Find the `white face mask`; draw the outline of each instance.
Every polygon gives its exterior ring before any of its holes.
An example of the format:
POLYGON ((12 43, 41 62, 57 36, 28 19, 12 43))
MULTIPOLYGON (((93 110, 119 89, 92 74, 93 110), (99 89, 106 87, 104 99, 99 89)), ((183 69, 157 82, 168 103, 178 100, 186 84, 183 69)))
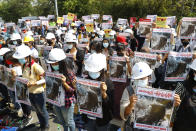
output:
POLYGON ((68 44, 67 47, 68 49, 72 49, 73 45, 72 44, 68 44))
POLYGON ((103 43, 103 47, 106 48, 109 46, 109 43, 103 43))
POLYGON ((136 80, 134 81, 134 85, 137 87, 147 87, 148 85, 148 79, 144 79, 146 80, 136 80))

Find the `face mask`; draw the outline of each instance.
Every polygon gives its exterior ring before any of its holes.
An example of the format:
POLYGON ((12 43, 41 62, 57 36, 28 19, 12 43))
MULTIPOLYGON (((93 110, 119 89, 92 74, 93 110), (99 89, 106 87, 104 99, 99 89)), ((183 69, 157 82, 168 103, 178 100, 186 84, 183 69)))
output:
POLYGON ((92 34, 92 37, 95 37, 95 34, 92 34))
POLYGON ((41 42, 43 45, 44 41, 45 40, 40 40, 40 44, 41 42))
POLYGON ((67 44, 67 48, 70 49, 72 49, 73 45, 71 44, 67 44))
POLYGON ((100 72, 89 72, 89 75, 92 79, 96 79, 100 77, 100 72))
POLYGON ((148 83, 148 79, 144 79, 146 80, 135 80, 134 83, 136 87, 147 87, 148 83))
POLYGON ((190 42, 185 41, 181 43, 184 45, 182 46, 186 47, 189 43, 190 42))
POLYGON ((60 70, 59 69, 59 65, 52 65, 52 68, 56 71, 60 70))
POLYGON ((109 39, 114 39, 114 36, 110 36, 109 39))
POLYGON ((91 54, 96 53, 96 51, 95 50, 91 50, 91 54))
POLYGON ((17 41, 13 41, 13 44, 16 45, 17 45, 17 41))
POLYGON ((0 56, 0 61, 3 61, 3 56, 0 56))
POLYGON ((194 90, 192 91, 196 93, 196 89, 192 89, 194 90))
POLYGON ((3 44, 3 41, 0 41, 0 44, 3 44))
POLYGON ((26 63, 26 60, 24 59, 19 59, 19 61, 18 59, 19 63, 24 64, 26 63))
POLYGON ((103 43, 103 47, 106 48, 109 46, 109 43, 103 43))
POLYGON ((100 34, 99 38, 103 38, 102 34, 101 36, 100 34))

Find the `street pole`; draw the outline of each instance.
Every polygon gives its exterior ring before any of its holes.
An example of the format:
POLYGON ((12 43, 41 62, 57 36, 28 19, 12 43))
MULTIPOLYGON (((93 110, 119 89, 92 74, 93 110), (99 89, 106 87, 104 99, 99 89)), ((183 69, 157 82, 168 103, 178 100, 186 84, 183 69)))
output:
POLYGON ((58 9, 57 0, 55 0, 55 3, 56 15, 58 18, 58 9))

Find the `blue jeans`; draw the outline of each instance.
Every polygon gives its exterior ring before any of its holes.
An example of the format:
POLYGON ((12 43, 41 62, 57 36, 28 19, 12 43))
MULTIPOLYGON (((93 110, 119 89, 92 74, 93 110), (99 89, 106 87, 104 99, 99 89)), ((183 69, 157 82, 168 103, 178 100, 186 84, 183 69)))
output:
POLYGON ((31 94, 30 92, 29 97, 31 104, 34 108, 40 123, 40 127, 42 128, 46 128, 49 127, 49 123, 48 122, 49 118, 48 113, 46 107, 46 100, 44 92, 43 93, 37 94, 31 94))
POLYGON ((60 107, 56 106, 54 106, 54 109, 56 113, 56 115, 59 121, 63 125, 64 129, 64 131, 75 131, 75 127, 74 114, 74 105, 75 105, 73 102, 69 108, 67 108, 64 106, 60 107))
POLYGON ((108 131, 109 126, 109 122, 108 124, 103 126, 99 126, 96 124, 96 120, 94 120, 88 119, 87 126, 87 130, 90 131, 108 131))

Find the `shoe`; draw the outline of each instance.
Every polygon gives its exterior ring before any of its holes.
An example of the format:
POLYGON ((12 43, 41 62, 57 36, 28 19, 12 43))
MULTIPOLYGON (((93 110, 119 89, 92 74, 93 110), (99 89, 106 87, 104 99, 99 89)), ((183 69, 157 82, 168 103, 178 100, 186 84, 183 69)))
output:
POLYGON ((32 116, 27 116, 29 117, 25 117, 23 120, 24 126, 27 126, 32 122, 33 118, 32 116))

